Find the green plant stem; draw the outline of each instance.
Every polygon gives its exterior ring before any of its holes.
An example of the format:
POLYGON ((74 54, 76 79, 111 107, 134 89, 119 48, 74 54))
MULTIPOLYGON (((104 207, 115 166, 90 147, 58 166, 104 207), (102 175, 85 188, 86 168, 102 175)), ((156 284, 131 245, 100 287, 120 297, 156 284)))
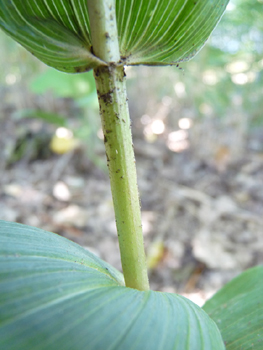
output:
POLYGON ((106 62, 118 62, 120 59, 119 49, 117 28, 116 21, 115 4, 115 0, 87 0, 89 14, 91 34, 93 47, 93 50, 96 56, 106 62))
POLYGON ((143 241, 140 210, 134 154, 130 126, 130 121, 126 97, 126 92, 123 67, 100 67, 94 71, 99 99, 105 146, 113 199, 122 264, 126 287, 135 288, 141 290, 148 290, 149 288, 143 241))
POLYGON ((90 20, 92 42, 94 54, 108 64, 108 66, 100 66, 94 70, 100 109, 108 167, 111 185, 121 257, 123 272, 126 286, 140 290, 148 290, 149 286, 143 239, 139 198, 135 162, 130 125, 130 121, 127 101, 126 86, 124 68, 116 64, 120 59, 116 21, 115 14, 115 0, 88 0, 88 8, 90 20))

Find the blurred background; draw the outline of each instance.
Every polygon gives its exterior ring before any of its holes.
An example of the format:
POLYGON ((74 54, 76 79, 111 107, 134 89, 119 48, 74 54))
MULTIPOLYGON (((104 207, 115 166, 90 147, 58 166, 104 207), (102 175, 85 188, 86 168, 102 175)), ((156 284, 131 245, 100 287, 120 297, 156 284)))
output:
MULTIPOLYGON (((127 84, 141 200, 143 225, 151 286, 155 290, 182 293, 200 304, 224 284, 246 268, 263 263, 263 0, 231 0, 223 18, 206 45, 194 59, 177 67, 126 67, 127 84)), ((0 219, 31 225, 61 234, 89 249, 117 268, 121 269, 115 224, 94 80, 91 72, 78 75, 66 75, 45 66, 0 31, 1 60, 0 71, 0 219)))

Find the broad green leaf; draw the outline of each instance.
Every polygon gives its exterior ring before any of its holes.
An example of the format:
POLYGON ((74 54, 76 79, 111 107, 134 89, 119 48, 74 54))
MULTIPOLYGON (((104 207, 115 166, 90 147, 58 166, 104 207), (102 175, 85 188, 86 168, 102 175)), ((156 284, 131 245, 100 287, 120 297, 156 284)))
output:
POLYGON ((189 60, 200 50, 219 21, 224 11, 229 0, 140 0, 117 0, 117 19, 120 49, 121 55, 127 64, 166 65, 189 60))
POLYGON ((2 221, 0 225, 0 348, 7 350, 44 350, 81 350, 85 349, 139 350, 220 350, 224 348, 221 336, 215 324, 204 311, 186 298, 173 294, 149 291, 144 292, 124 287, 122 275, 110 266, 79 246, 55 234, 27 226, 2 221))
POLYGON ((70 1, 62 0, 0 0, 0 27, 8 34, 22 45, 35 56, 48 65, 52 66, 62 71, 69 72, 78 72, 87 71, 103 63, 91 53, 91 45, 89 31, 89 23, 86 2, 85 0, 74 0, 70 1))
MULTIPOLYGON (((121 61, 116 63, 126 65, 135 65, 139 64, 152 65, 169 65, 190 59, 200 50, 219 21, 229 0, 116 0, 116 14, 121 61)), ((67 72, 81 72, 89 70, 105 63, 93 55, 90 31, 89 17, 86 0, 0 0, 0 27, 8 34, 45 63, 59 70, 67 72)))
POLYGON ((220 330, 225 343, 227 350, 249 350, 247 349, 259 350, 263 350, 263 266, 257 266, 246 271, 231 281, 210 299, 206 303, 203 308, 217 324, 220 330))

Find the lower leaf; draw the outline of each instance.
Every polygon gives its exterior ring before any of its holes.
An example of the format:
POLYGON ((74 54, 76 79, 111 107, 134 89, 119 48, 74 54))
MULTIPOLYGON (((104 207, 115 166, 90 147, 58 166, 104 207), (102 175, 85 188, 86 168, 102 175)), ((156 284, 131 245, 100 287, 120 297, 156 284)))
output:
POLYGON ((263 266, 258 266, 246 271, 231 281, 210 299, 206 303, 203 308, 217 324, 220 330, 226 345, 226 350, 249 350, 247 349, 259 350, 263 350, 263 266))
POLYGON ((215 324, 202 309, 184 297, 173 294, 149 291, 144 292, 124 287, 122 275, 112 267, 79 246, 57 235, 38 229, 13 223, 0 222, 0 348, 5 350, 42 349, 55 350, 60 349, 67 350, 101 350, 127 350, 131 349, 168 350, 220 350, 225 348, 221 336, 215 324))

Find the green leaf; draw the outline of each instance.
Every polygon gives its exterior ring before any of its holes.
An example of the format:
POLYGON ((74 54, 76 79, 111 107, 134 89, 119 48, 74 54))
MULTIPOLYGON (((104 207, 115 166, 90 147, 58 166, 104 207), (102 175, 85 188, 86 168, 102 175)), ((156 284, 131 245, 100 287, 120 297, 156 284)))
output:
POLYGON ((30 85, 31 90, 35 93, 40 94, 44 93, 47 91, 51 91, 53 95, 60 97, 70 97, 75 98, 86 97, 90 94, 96 92, 96 88, 95 83, 92 72, 74 75, 66 74, 50 68, 46 70, 41 74, 36 77, 30 85))
POLYGON ((58 0, 50 1, 52 0, 0 0, 0 27, 8 34, 22 45, 35 56, 48 65, 52 66, 59 70, 73 73, 87 71, 104 63, 91 53, 91 45, 89 31, 89 23, 86 2, 85 0, 72 1, 58 0))
POLYGON ((29 109, 24 109, 17 111, 14 115, 14 117, 18 119, 29 118, 37 118, 42 120, 48 123, 53 124, 57 126, 66 126, 66 119, 62 116, 58 114, 39 110, 29 109))
POLYGON ((160 0, 128 0, 130 1, 116 0, 118 32, 120 39, 120 51, 123 58, 127 64, 163 65, 174 64, 178 62, 189 60, 200 50, 219 21, 224 12, 229 0, 168 0, 164 1, 160 0))
POLYGON ((257 350, 262 350, 263 346, 263 266, 257 266, 246 271, 231 281, 210 299, 206 303, 203 308, 217 324, 220 330, 225 343, 227 350, 246 350, 250 349, 257 350))
POLYGON ((94 349, 113 350, 139 350, 143 349, 154 350, 220 350, 224 348, 220 334, 215 324, 202 309, 183 297, 173 294, 149 291, 144 292, 124 287, 122 275, 109 265, 74 243, 55 234, 27 226, 2 221, 0 225, 0 348, 7 350, 22 350, 26 349, 43 350, 73 350, 94 349))
MULTIPOLYGON (((152 65, 169 65, 190 59, 200 50, 219 21, 229 0, 135 0, 116 0, 116 11, 121 63, 115 62, 124 65, 135 65, 139 64, 152 65)), ((45 63, 59 70, 67 72, 80 72, 87 71, 100 65, 107 64, 92 54, 89 18, 86 0, 0 0, 0 27, 8 34, 45 63)))

